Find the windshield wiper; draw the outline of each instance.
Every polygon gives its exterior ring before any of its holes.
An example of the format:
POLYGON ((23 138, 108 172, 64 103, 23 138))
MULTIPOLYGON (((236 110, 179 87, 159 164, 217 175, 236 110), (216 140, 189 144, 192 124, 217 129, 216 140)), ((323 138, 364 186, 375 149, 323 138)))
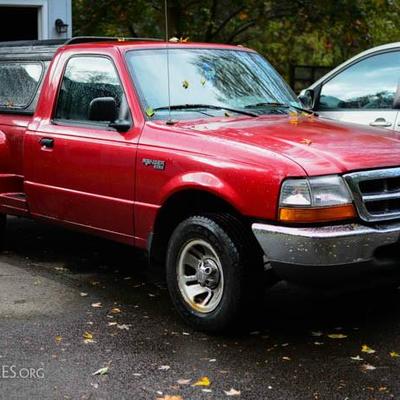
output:
POLYGON ((182 110, 199 109, 203 108, 207 109, 222 110, 230 111, 230 112, 251 116, 256 117, 260 116, 257 113, 245 110, 233 108, 222 106, 203 104, 183 104, 181 105, 175 105, 158 107, 153 109, 153 111, 168 110, 168 109, 175 110, 182 110))
POLYGON ((260 103, 249 104, 243 107, 247 109, 249 108, 268 107, 274 107, 285 108, 289 108, 289 105, 284 103, 274 102, 258 102, 260 103))
POLYGON ((266 106, 270 107, 289 108, 293 108, 300 111, 305 112, 309 114, 316 114, 311 110, 305 109, 295 105, 282 103, 276 102, 258 102, 260 103, 250 104, 245 106, 244 108, 254 108, 266 106))

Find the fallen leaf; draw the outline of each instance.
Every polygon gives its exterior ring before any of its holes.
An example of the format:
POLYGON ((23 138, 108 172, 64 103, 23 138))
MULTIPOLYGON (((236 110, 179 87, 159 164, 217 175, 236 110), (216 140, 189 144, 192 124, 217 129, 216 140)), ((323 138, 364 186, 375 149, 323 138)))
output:
POLYGON ((92 383, 90 384, 93 388, 98 389, 99 386, 98 383, 92 383))
POLYGON ((192 379, 181 379, 177 380, 177 383, 180 385, 186 385, 190 384, 191 380, 192 379))
POLYGON ((282 356, 282 360, 289 361, 291 360, 291 358, 286 356, 284 356, 283 358, 282 356))
POLYGON ((163 365, 158 368, 160 370, 166 371, 170 369, 170 366, 166 365, 163 365))
POLYGON ((183 398, 181 396, 177 395, 165 395, 165 396, 161 398, 157 398, 157 400, 183 400, 183 398))
POLYGON ((312 141, 308 139, 304 138, 305 139, 302 139, 300 143, 303 144, 309 145, 308 146, 312 144, 312 141))
POLYGON ((109 371, 109 367, 103 367, 96 371, 92 374, 93 376, 98 375, 103 375, 108 374, 109 371))
POLYGON ((83 335, 84 341, 85 344, 94 343, 96 342, 93 339, 93 334, 87 331, 85 331, 83 335))
POLYGON ((151 118, 152 117, 153 117, 155 113, 153 109, 150 107, 146 109, 145 112, 147 116, 151 118))
POLYGON ((121 309, 117 307, 115 307, 111 309, 111 313, 115 314, 120 313, 121 313, 121 309))
POLYGON ((355 361, 363 361, 363 357, 362 359, 358 354, 357 356, 351 357, 350 358, 355 361))
POLYGON ((116 326, 117 324, 117 322, 108 322, 108 326, 116 326))
POLYGON ((117 327, 118 329, 125 330, 129 330, 129 325, 125 324, 121 324, 119 325, 118 323, 117 327))
POLYGON ((310 120, 314 120, 315 118, 313 117, 315 117, 314 113, 307 113, 303 112, 302 115, 310 119, 310 120))
POLYGON ((224 391, 224 393, 228 396, 238 396, 242 393, 240 392, 242 391, 236 390, 233 388, 232 388, 228 391, 224 391))
POLYGON ((396 352, 392 351, 394 352, 391 352, 389 353, 392 358, 396 358, 400 357, 400 355, 396 352))
POLYGON ((80 295, 81 297, 85 297, 88 296, 88 293, 84 292, 81 292, 80 295))
POLYGON ((312 336, 317 337, 323 336, 323 333, 319 331, 313 331, 311 332, 312 336))
POLYGON ((360 367, 363 369, 367 371, 370 370, 375 370, 376 368, 375 366, 368 364, 364 364, 360 367))
POLYGON ((372 354, 376 352, 375 350, 364 344, 365 345, 362 345, 361 351, 365 353, 372 354))
POLYGON ((102 303, 100 302, 96 302, 98 303, 92 303, 91 307, 92 306, 94 308, 100 308, 102 307, 102 303))
POLYGON ((191 386, 210 386, 211 384, 211 383, 208 377, 204 376, 205 377, 202 377, 196 382, 191 386))
POLYGON ((344 339, 348 337, 347 335, 343 334, 328 334, 327 336, 332 339, 344 339))
POLYGON ((93 339, 93 334, 87 331, 86 330, 83 334, 83 338, 86 339, 93 339))

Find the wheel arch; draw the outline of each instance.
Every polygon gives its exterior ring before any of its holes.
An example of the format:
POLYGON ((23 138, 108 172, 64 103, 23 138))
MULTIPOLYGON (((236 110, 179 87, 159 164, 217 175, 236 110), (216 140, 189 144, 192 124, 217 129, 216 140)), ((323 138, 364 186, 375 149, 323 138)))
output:
POLYGON ((246 219, 232 203, 218 194, 204 188, 184 188, 173 193, 164 201, 156 216, 151 235, 148 244, 149 259, 151 264, 160 265, 164 264, 169 239, 172 233, 179 223, 191 215, 200 213, 217 212, 222 212, 232 214, 237 218, 246 221, 246 219))

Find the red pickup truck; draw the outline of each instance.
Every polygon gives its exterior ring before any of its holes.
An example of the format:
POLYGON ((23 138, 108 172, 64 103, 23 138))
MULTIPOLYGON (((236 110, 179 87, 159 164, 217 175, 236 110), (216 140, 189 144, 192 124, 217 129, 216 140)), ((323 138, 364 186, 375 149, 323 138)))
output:
POLYGON ((183 318, 195 328, 210 331, 225 329, 247 312, 267 284, 283 280, 309 285, 319 282, 344 284, 367 277, 375 281, 386 278, 395 283, 399 280, 400 188, 400 139, 397 133, 325 120, 312 113, 304 112, 294 94, 266 60, 251 49, 225 45, 186 43, 167 43, 154 40, 117 41, 108 39, 76 38, 64 43, 49 42, 0 44, 0 209, 3 229, 7 215, 31 217, 98 235, 147 250, 151 263, 164 268, 172 301, 183 318))

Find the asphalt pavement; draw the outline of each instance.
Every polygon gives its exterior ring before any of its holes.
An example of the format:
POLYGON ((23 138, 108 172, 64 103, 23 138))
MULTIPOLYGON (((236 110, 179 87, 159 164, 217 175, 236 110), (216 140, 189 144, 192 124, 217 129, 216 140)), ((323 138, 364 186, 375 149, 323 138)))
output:
POLYGON ((170 400, 233 399, 259 400, 270 399, 329 399, 400 399, 400 291, 371 291, 326 297, 288 287, 282 284, 266 292, 264 301, 256 312, 258 317, 255 322, 230 335, 211 336, 193 331, 183 323, 172 308, 165 285, 146 271, 144 255, 133 249, 98 238, 23 219, 10 218, 4 252, 0 256, 0 399, 123 399, 170 400))

